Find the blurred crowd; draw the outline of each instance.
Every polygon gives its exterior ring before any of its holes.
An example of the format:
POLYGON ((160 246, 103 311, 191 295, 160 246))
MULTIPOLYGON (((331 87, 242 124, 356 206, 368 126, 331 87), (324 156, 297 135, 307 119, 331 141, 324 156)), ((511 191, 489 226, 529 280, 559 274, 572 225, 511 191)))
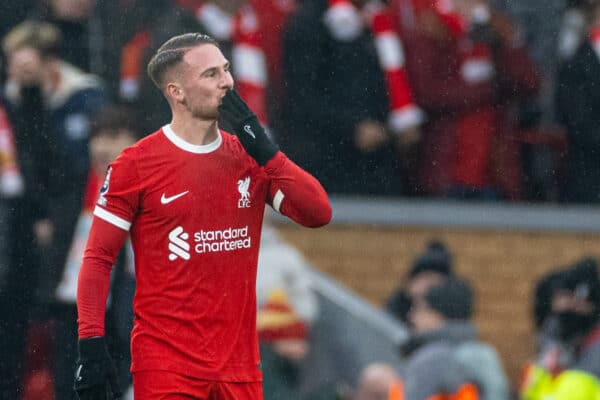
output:
POLYGON ((365 368, 357 385, 355 400, 395 399, 500 400, 512 399, 529 400, 593 400, 600 394, 600 284, 597 261, 590 257, 585 257, 542 276, 536 283, 532 291, 531 317, 535 330, 535 351, 532 359, 523 366, 522 375, 519 385, 511 385, 504 371, 500 357, 494 347, 480 338, 472 318, 476 304, 476 295, 468 281, 458 275, 452 254, 443 242, 431 241, 426 248, 414 261, 396 291, 391 294, 385 306, 386 310, 409 327, 410 334, 399 350, 404 360, 404 367, 400 371, 385 363, 374 363, 365 368))
MULTIPOLYGON (((170 36, 189 31, 205 32, 217 39, 233 65, 237 88, 288 156, 317 176, 330 193, 545 201, 598 202, 600 190, 600 171, 596 162, 597 142, 599 21, 596 0, 554 0, 549 2, 492 0, 157 0, 150 2, 131 0, 32 0, 0 5, 0 34, 3 38, 3 104, 14 113, 18 159, 38 150, 26 148, 19 122, 20 99, 30 95, 20 92, 40 80, 50 81, 65 73, 72 77, 80 73, 95 84, 104 103, 129 104, 137 113, 140 134, 151 133, 170 119, 168 108, 145 74, 145 67, 152 52, 170 36), (39 29, 37 60, 30 52, 33 43, 23 41, 23 33, 9 32, 24 20, 35 30, 47 22, 58 31, 53 39, 39 29), (51 66, 60 63, 63 72, 50 74, 51 66)), ((85 154, 86 132, 67 149, 63 152, 85 154)), ((64 83, 45 86, 44 96, 48 102, 54 92, 65 93, 64 83)), ((50 114, 71 106, 53 100, 47 106, 50 114)), ((83 112, 91 115, 101 104, 90 104, 83 112)), ((15 175, 10 162, 2 170, 15 175)), ((84 163, 70 170, 81 174, 84 163)), ((6 177, 3 187, 18 179, 6 177)), ((55 119, 68 120, 68 112, 55 119)))
MULTIPOLYGON (((25 0, 0 2, 0 34, 2 47, 0 82, 0 312, 4 317, 0 331, 0 348, 15 350, 4 353, 0 362, 1 398, 19 398, 10 392, 20 379, 30 320, 52 331, 54 390, 58 399, 70 399, 75 349, 75 289, 78 270, 91 218, 91 210, 108 164, 125 147, 170 121, 169 108, 144 71, 150 55, 169 37, 194 30, 214 36, 231 62, 237 89, 288 156, 317 177, 331 194, 394 196, 423 196, 468 199, 597 203, 600 196, 600 2, 593 0, 514 1, 502 0, 126 0, 25 0)), ((111 348, 123 365, 127 365, 128 328, 131 322, 130 299, 134 285, 129 250, 125 248, 114 273, 108 324, 114 324, 111 348)), ((401 317, 421 320, 416 310, 432 309, 446 319, 468 320, 471 313, 470 300, 460 309, 444 309, 448 296, 472 297, 465 281, 436 279, 436 293, 421 292, 421 300, 403 304, 404 292, 389 304, 401 317)), ((306 332, 315 312, 310 300, 305 310, 308 325, 295 325, 284 345, 272 345, 274 336, 265 331, 265 358, 297 360, 277 363, 280 373, 293 374, 295 362, 306 353, 306 332)), ((493 350, 465 348, 465 358, 473 351, 501 371, 493 350)), ((271 289, 261 297, 280 311, 283 294, 271 289)), ((468 324, 443 328, 470 338, 475 337, 468 324)), ((365 373, 365 379, 389 371, 378 364, 365 373)), ((560 348, 558 363, 579 357, 560 348)), ((576 286, 564 284, 571 297, 583 294, 576 286)), ((506 391, 505 383, 489 379, 497 392, 506 391)), ((129 380, 126 367, 120 379, 129 380)))

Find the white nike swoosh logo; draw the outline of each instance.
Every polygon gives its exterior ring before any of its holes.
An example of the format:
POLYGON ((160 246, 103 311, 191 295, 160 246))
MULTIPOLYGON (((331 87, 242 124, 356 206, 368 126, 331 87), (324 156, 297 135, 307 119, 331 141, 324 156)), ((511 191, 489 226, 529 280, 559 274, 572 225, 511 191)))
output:
POLYGON ((180 193, 173 196, 167 197, 166 197, 164 193, 162 194, 161 199, 161 204, 167 204, 189 193, 189 191, 185 191, 185 192, 180 193))
POLYGON ((252 130, 250 126, 251 125, 245 125, 243 128, 245 132, 249 134, 254 139, 256 139, 255 135, 252 130))
POLYGON ((82 368, 82 365, 79 365, 76 372, 76 381, 78 381, 78 382, 82 380, 81 372, 82 368))

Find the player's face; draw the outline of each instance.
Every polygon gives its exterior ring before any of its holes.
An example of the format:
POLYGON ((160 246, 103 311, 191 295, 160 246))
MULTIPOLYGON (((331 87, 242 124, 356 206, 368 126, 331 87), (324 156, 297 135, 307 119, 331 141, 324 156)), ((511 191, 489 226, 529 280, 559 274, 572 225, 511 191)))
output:
POLYGON ((185 66, 181 86, 183 90, 183 104, 194 117, 204 119, 217 119, 219 114, 218 108, 226 91, 232 88, 234 83, 230 70, 230 66, 229 62, 218 48, 211 44, 203 44, 192 49, 187 52, 184 57, 185 66))

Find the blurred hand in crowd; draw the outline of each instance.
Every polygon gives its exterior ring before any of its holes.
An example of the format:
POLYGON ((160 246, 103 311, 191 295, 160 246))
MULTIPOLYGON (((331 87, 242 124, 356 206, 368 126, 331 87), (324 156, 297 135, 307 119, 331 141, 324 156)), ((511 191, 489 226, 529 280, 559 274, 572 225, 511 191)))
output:
POLYGON ((53 236, 54 232, 54 226, 52 222, 48 219, 42 219, 37 221, 36 221, 33 227, 34 235, 35 239, 40 246, 49 245, 52 241, 53 236))
POLYGON ((48 73, 48 71, 45 67, 42 57, 38 51, 28 47, 24 47, 9 54, 8 59, 8 78, 21 86, 36 86, 41 84, 46 81, 45 77, 48 73))
POLYGON ((59 19, 69 21, 78 21, 87 19, 92 12, 96 4, 96 0, 50 0, 49 3, 53 16, 59 19))
POLYGON ((396 142, 397 147, 401 151, 411 148, 420 142, 421 138, 421 131, 419 126, 415 126, 410 128, 409 128, 397 135, 396 142))
POLYGON ((389 140, 389 136, 384 125, 379 122, 371 120, 364 120, 357 125, 355 131, 355 144, 358 149, 364 153, 369 153, 377 150, 389 140))
POLYGON ((307 354, 309 349, 309 345, 307 340, 303 339, 281 339, 273 342, 273 350, 278 354, 288 359, 293 361, 298 362, 302 361, 307 354))

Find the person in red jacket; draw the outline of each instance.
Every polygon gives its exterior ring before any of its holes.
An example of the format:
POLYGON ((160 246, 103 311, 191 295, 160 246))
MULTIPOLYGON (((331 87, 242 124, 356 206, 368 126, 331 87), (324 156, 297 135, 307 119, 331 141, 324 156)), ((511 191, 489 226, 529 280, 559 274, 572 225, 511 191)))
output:
POLYGON ((327 195, 318 181, 287 158, 267 136, 257 117, 236 93, 229 63, 212 37, 197 33, 188 33, 171 38, 160 47, 148 65, 148 73, 169 103, 173 116, 171 122, 125 150, 109 167, 94 212, 94 218, 78 282, 79 354, 74 387, 81 399, 118 398, 120 391, 115 382, 114 370, 104 342, 104 318, 110 270, 125 238, 130 235, 135 257, 136 289, 134 304, 135 319, 131 337, 133 386, 135 398, 263 399, 256 324, 256 278, 258 251, 265 204, 304 226, 318 227, 329 223, 332 213, 327 195), (233 127, 231 134, 219 129, 217 122, 221 117, 233 127))
MULTIPOLYGON (((518 171, 495 170, 496 158, 507 143, 498 144, 507 138, 506 108, 511 102, 534 95, 538 87, 538 76, 527 50, 519 39, 518 31, 506 17, 497 13, 483 0, 458 0, 451 2, 428 0, 413 0, 416 19, 415 31, 405 36, 407 48, 407 68, 415 100, 425 111, 428 117, 427 123, 423 128, 423 138, 420 161, 418 185, 420 191, 427 195, 447 195, 459 197, 516 197, 514 186, 518 185, 518 171), (513 182, 500 182, 510 171, 513 182)), ((517 159, 505 165, 518 165, 517 159)))

